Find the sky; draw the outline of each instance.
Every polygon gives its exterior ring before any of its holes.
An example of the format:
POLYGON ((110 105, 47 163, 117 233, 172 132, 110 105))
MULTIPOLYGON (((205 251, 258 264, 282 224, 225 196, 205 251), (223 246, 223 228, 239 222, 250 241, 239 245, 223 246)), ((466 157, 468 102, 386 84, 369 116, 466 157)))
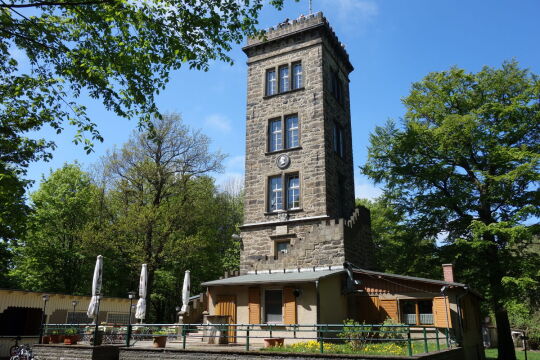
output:
MULTIPOLYGON (((420 80, 430 72, 447 70, 454 65, 475 73, 485 66, 499 67, 505 61, 514 58, 523 66, 540 75, 540 20, 540 0, 313 0, 313 12, 322 11, 346 48, 355 69, 350 76, 350 86, 356 197, 372 199, 381 194, 381 189, 360 173, 359 167, 366 162, 370 133, 390 119, 400 120, 405 111, 400 99, 408 94, 412 83, 420 80)), ((217 184, 222 184, 230 178, 243 176, 245 151, 246 58, 241 44, 235 45, 230 54, 234 60, 234 66, 219 62, 213 62, 209 72, 185 69, 174 72, 167 88, 156 99, 162 113, 181 113, 184 123, 195 128, 199 128, 212 139, 211 148, 228 154, 224 173, 215 175, 217 184)), ((35 162, 29 167, 28 177, 36 181, 32 190, 37 189, 40 179, 67 162, 78 161, 86 170, 110 149, 121 146, 137 128, 136 120, 128 121, 106 111, 101 102, 82 97, 79 101, 88 107, 88 113, 97 124, 104 139, 104 143, 96 143, 92 154, 87 155, 81 146, 72 143, 75 130, 68 127, 61 135, 55 135, 45 128, 42 135, 55 140, 57 147, 50 162, 35 162)), ((308 0, 285 0, 286 6, 280 11, 267 4, 259 17, 260 29, 274 26, 286 18, 293 19, 308 12, 308 0)))

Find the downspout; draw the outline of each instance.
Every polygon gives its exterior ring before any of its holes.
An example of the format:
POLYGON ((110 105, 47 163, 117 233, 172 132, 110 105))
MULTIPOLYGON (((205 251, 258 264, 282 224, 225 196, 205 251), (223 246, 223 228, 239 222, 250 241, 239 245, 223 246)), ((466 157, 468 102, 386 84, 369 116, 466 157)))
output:
POLYGON ((469 289, 466 285, 464 288, 465 292, 462 294, 456 297, 456 300, 458 312, 458 320, 460 331, 460 343, 464 338, 464 332, 462 318, 462 314, 461 299, 469 293, 469 289))
POLYGON ((320 293, 319 284, 319 280, 317 280, 315 281, 316 291, 316 323, 319 324, 320 322, 320 293))
POLYGON ((450 310, 448 305, 447 298, 448 297, 445 293, 448 288, 448 286, 446 285, 441 288, 441 294, 443 295, 445 304, 446 323, 447 327, 447 334, 450 334, 449 319, 449 310, 450 310))

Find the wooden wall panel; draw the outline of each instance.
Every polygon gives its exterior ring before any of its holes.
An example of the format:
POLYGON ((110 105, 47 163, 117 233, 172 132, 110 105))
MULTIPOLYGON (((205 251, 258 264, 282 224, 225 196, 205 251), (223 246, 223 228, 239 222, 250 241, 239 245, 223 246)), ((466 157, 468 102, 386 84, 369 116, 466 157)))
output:
POLYGON ((261 291, 259 287, 250 287, 248 290, 248 306, 249 324, 261 324, 261 291))
POLYGON ((388 318, 390 318, 395 321, 399 323, 399 311, 398 300, 394 299, 381 299, 380 302, 380 321, 382 322, 388 318))
POLYGON ((379 310, 380 302, 378 296, 356 296, 356 303, 358 318, 359 323, 376 324, 380 322, 380 315, 379 310))
MULTIPOLYGON (((229 317, 229 324, 236 324, 236 297, 233 295, 222 295, 217 297, 217 302, 215 307, 215 311, 216 315, 225 315, 229 317)), ((229 327, 229 342, 232 343, 236 342, 235 332, 236 332, 234 327, 229 327)))
POLYGON ((444 297, 434 297, 433 300, 434 325, 437 327, 444 328, 451 327, 452 321, 451 316, 448 299, 444 297))
POLYGON ((294 295, 294 287, 283 287, 283 323, 288 325, 297 323, 296 304, 296 298, 294 295))

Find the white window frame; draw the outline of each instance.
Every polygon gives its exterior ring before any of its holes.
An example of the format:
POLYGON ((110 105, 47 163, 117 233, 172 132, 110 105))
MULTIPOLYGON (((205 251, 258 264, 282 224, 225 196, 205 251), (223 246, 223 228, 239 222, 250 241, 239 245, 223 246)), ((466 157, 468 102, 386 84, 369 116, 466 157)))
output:
POLYGON ((292 84, 291 89, 294 90, 299 89, 303 87, 303 69, 301 60, 296 62, 292 63, 291 68, 292 66, 292 84), (300 70, 297 74, 296 70, 298 66, 300 70))
POLYGON ((268 198, 269 203, 268 210, 270 212, 278 212, 284 210, 283 182, 283 178, 280 174, 276 176, 270 176, 268 179, 268 198), (279 179, 279 186, 273 187, 272 179, 279 179), (278 200, 281 196, 281 207, 278 207, 278 200), (272 205, 275 201, 275 206, 272 205))
POLYGON ((278 67, 279 87, 278 92, 280 93, 284 93, 290 91, 290 79, 289 81, 290 75, 290 69, 288 65, 283 65, 278 67), (282 76, 282 70, 286 70, 286 72, 285 76, 282 76))
POLYGON ((271 68, 273 69, 267 69, 266 72, 266 81, 265 79, 266 85, 266 96, 271 96, 277 94, 277 77, 278 75, 275 68, 271 68), (273 73, 273 77, 271 79, 270 76, 271 73, 273 73))

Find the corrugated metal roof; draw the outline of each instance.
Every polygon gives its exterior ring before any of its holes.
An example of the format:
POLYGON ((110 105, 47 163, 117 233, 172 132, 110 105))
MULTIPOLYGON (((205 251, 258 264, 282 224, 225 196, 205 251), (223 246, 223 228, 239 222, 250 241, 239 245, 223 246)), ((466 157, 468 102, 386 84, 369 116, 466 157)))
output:
POLYGON ((440 280, 431 279, 402 275, 387 273, 380 272, 362 269, 358 268, 353 268, 353 272, 370 275, 376 276, 387 277, 405 280, 415 281, 434 284, 439 285, 449 285, 451 286, 464 287, 468 285, 460 283, 452 282, 448 282, 440 280))
POLYGON ((253 284, 284 283, 315 282, 318 279, 345 272, 341 269, 339 270, 311 271, 301 272, 281 272, 258 274, 251 274, 211 281, 200 284, 203 286, 232 285, 249 285, 253 284))

